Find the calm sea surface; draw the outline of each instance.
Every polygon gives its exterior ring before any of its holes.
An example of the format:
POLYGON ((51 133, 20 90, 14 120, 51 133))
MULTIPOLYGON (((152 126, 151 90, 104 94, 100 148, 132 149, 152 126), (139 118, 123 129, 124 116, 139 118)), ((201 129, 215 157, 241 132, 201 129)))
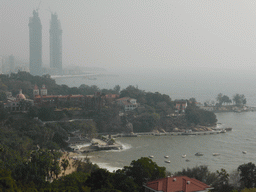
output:
POLYGON ((247 99, 247 104, 251 106, 256 106, 256 88, 255 79, 256 81, 255 73, 252 71, 220 70, 210 70, 202 69, 201 71, 197 70, 189 70, 184 69, 180 70, 160 70, 128 71, 108 72, 100 73, 108 76, 102 76, 96 77, 96 80, 90 80, 87 78, 82 77, 70 78, 57 78, 55 83, 61 84, 65 84, 71 87, 78 87, 82 84, 90 85, 95 85, 102 89, 104 88, 111 89, 116 85, 121 85, 121 90, 130 85, 137 86, 140 90, 144 90, 147 92, 157 92, 169 95, 172 100, 179 99, 188 99, 192 97, 196 98, 199 102, 203 103, 206 101, 216 101, 217 94, 221 93, 228 96, 232 99, 234 94, 244 94, 247 99))
POLYGON ((256 112, 245 112, 243 113, 220 113, 216 114, 219 121, 225 127, 233 127, 233 131, 222 134, 209 135, 189 136, 144 136, 128 138, 118 138, 117 141, 125 146, 125 149, 120 151, 106 151, 94 152, 90 155, 94 156, 92 161, 107 169, 112 170, 129 165, 132 160, 136 160, 142 157, 148 157, 150 154, 154 156, 153 160, 160 166, 165 166, 168 171, 174 172, 182 170, 184 168, 190 167, 191 168, 198 165, 207 165, 212 172, 223 168, 230 172, 236 169, 240 164, 251 162, 256 163, 256 141, 255 137, 256 133, 256 112), (165 163, 165 157, 167 154, 171 163, 165 163), (202 156, 194 156, 198 152, 205 154, 202 156), (220 156, 213 156, 212 153, 220 153, 220 156), (184 154, 186 154, 186 158, 180 157, 184 154), (247 154, 243 154, 242 151, 247 151, 247 154), (191 160, 188 162, 185 160, 187 159, 191 160))

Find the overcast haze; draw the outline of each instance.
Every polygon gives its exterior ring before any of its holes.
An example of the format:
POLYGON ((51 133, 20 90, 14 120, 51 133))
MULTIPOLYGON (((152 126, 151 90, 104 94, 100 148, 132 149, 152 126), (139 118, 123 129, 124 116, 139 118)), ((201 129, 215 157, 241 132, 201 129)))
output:
MULTIPOLYGON (((232 0, 220 1, 200 1, 176 0, 148 1, 93 0, 89 1, 83 0, 43 0, 40 5, 39 12, 43 30, 43 64, 49 66, 49 29, 50 15, 49 8, 58 14, 63 31, 63 63, 64 67, 72 65, 94 67, 103 67, 107 69, 113 69, 122 67, 155 68, 171 69, 185 67, 228 69, 236 69, 255 70, 256 52, 256 1, 236 1, 232 0)), ((7 55, 12 54, 17 57, 29 61, 29 32, 28 23, 33 11, 39 4, 40 0, 0 0, 1 31, 0 48, 0 55, 7 55)))

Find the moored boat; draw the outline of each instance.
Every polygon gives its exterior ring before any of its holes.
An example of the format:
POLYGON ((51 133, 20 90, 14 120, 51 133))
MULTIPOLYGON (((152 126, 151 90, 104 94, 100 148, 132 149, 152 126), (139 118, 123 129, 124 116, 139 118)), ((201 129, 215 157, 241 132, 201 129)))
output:
POLYGON ((183 153, 182 158, 185 158, 186 156, 186 154, 184 154, 183 153))
POLYGON ((199 152, 198 152, 194 155, 197 156, 203 156, 203 154, 199 152))
POLYGON ((169 158, 169 156, 164 156, 164 158, 169 158))
POLYGON ((221 133, 226 133, 226 130, 224 129, 219 132, 221 133))
POLYGON ((154 158, 154 156, 152 155, 150 155, 149 158, 154 158))
POLYGON ((195 132, 194 134, 192 130, 188 130, 184 132, 183 131, 182 135, 196 135, 195 132))
POLYGON ((221 154, 217 153, 214 153, 211 155, 215 156, 219 156, 221 154))
POLYGON ((170 160, 165 160, 165 163, 170 163, 170 160))

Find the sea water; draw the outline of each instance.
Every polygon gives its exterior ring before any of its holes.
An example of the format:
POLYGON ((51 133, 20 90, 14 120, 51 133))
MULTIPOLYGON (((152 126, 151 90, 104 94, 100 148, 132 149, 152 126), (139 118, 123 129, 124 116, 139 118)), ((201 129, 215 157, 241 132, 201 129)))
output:
MULTIPOLYGON (((248 112, 236 113, 231 112, 227 113, 217 113, 217 119, 224 127, 232 127, 233 131, 221 134, 188 136, 145 136, 135 137, 119 138, 116 140, 124 146, 124 150, 93 152, 91 160, 101 166, 110 170, 114 170, 130 164, 132 160, 136 160, 142 157, 155 156, 151 159, 161 166, 165 166, 167 170, 173 172, 180 171, 184 168, 190 167, 190 168, 201 165, 207 165, 211 171, 215 171, 223 168, 230 172, 236 169, 240 164, 251 162, 255 163, 256 155, 256 142, 255 138, 256 128, 256 112, 248 112), (165 163, 165 156, 169 156, 170 163, 165 163), (198 152, 204 153, 204 156, 194 156, 198 152), (213 156, 212 153, 219 153, 219 156, 213 156), (186 154, 186 158, 182 158, 182 154, 186 154), (242 151, 248 151, 243 155, 242 151)), ((253 71, 219 70, 208 70, 202 69, 201 71, 185 69, 179 70, 170 70, 162 71, 158 70, 144 71, 135 71, 109 72, 116 76, 107 76, 97 77, 97 80, 90 80, 81 77, 77 78, 60 79, 56 79, 57 84, 65 84, 71 87, 83 84, 92 85, 96 85, 100 88, 112 89, 115 85, 120 85, 122 89, 130 85, 137 86, 142 90, 153 92, 157 91, 163 94, 167 94, 173 99, 187 99, 194 97, 201 103, 211 100, 216 101, 217 94, 220 93, 229 96, 231 100, 234 94, 244 94, 247 100, 247 105, 252 106, 256 106, 256 91, 255 76, 253 71)))
POLYGON ((228 96, 231 100, 235 94, 244 94, 247 100, 247 104, 251 106, 256 106, 256 92, 255 75, 253 71, 230 70, 224 69, 220 70, 214 69, 209 70, 207 69, 196 69, 184 68, 180 69, 165 70, 161 69, 129 70, 110 71, 99 73, 103 76, 97 76, 95 81, 84 77, 66 78, 56 78, 56 84, 65 84, 71 87, 78 87, 82 84, 90 85, 95 85, 102 89, 104 88, 109 89, 113 89, 115 85, 121 85, 121 90, 126 88, 127 86, 132 85, 146 92, 157 92, 169 95, 172 100, 179 99, 188 99, 193 97, 202 104, 206 101, 216 101, 217 95, 221 93, 228 96))
POLYGON ((105 164, 102 167, 112 170, 118 169, 130 165, 131 161, 144 157, 155 156, 151 159, 156 162, 160 166, 165 166, 167 170, 173 173, 188 167, 190 168, 202 165, 207 165, 212 172, 223 168, 230 172, 237 169, 239 165, 250 162, 256 163, 256 142, 255 138, 256 132, 256 112, 250 112, 236 113, 230 112, 228 113, 216 113, 219 122, 221 122, 223 127, 233 127, 232 131, 225 133, 206 135, 180 136, 150 136, 128 137, 118 138, 117 141, 127 147, 123 150, 98 151, 91 154, 93 156, 92 161, 101 165, 105 164), (165 163, 166 158, 163 156, 169 156, 170 163, 165 163), (203 153, 203 156, 194 156, 198 152, 203 153), (213 156, 213 153, 219 153, 219 156, 213 156), (186 158, 182 158, 182 154, 186 154, 186 158), (243 155, 242 151, 247 151, 247 153, 243 155))

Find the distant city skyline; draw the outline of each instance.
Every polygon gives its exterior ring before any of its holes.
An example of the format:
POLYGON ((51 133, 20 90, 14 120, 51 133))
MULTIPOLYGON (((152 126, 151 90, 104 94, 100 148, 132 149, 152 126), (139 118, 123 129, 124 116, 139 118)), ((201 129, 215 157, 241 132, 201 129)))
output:
POLYGON ((0 4, 0 15, 1 19, 0 30, 0 55, 12 55, 23 60, 28 60, 29 54, 27 19, 33 10, 38 10, 42 24, 42 65, 49 66, 50 60, 49 23, 51 19, 50 9, 58 14, 63 32, 63 38, 62 61, 63 67, 70 66, 103 67, 108 70, 125 69, 162 69, 171 70, 175 68, 195 68, 239 69, 256 70, 255 66, 256 58, 255 54, 256 50, 256 2, 252 0, 241 2, 228 0, 220 1, 210 1, 164 0, 160 2, 154 1, 114 1, 100 0, 91 1, 77 0, 71 3, 67 0, 43 0, 39 8, 40 0, 2 0, 0 4))

